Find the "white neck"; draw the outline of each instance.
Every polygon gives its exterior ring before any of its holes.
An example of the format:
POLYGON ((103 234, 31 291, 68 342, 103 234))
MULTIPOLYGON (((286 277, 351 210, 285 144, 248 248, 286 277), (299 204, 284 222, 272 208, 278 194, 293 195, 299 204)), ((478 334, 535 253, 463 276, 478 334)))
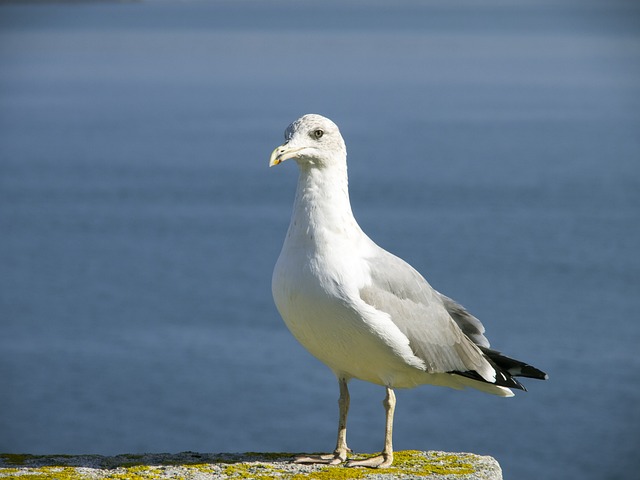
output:
POLYGON ((358 235, 361 231, 353 215, 349 199, 347 169, 345 165, 333 165, 329 168, 312 166, 301 164, 295 199, 291 221, 287 235, 287 241, 310 243, 320 246, 334 244, 337 238, 358 235))

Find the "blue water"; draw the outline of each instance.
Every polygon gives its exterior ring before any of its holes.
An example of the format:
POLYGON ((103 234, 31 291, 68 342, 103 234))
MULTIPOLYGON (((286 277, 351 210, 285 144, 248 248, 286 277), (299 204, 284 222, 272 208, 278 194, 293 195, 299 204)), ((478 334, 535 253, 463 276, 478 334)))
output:
MULTIPOLYGON (((491 454, 501 462, 506 478, 626 479, 638 472, 640 437, 640 323, 640 6, 634 2, 579 0, 572 1, 288 2, 247 1, 0 5, 0 452, 115 454, 125 452, 235 451, 320 451, 334 448, 338 389, 332 374, 298 345, 282 323, 270 297, 270 276, 288 224, 297 173, 294 163, 267 169, 268 157, 288 123, 308 111, 327 115, 339 124, 348 145, 353 209, 363 228, 382 246, 408 260, 440 290, 462 302, 485 323, 493 346, 550 372, 549 382, 526 381, 529 391, 510 399, 430 387, 398 392, 394 441, 397 449, 437 449, 491 454)), ((349 444, 357 451, 379 451, 383 434, 382 388, 353 381, 349 444)))

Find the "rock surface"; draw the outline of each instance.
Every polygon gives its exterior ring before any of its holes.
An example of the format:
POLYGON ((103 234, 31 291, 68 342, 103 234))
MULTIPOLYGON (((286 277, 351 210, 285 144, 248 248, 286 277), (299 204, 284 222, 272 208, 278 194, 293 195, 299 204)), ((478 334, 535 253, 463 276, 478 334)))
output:
POLYGON ((244 453, 240 454, 226 453, 212 454, 189 452, 174 454, 127 454, 109 457, 97 455, 42 455, 0 454, 0 478, 22 479, 27 480, 53 478, 63 480, 96 479, 186 479, 190 480, 241 479, 265 480, 274 478, 286 480, 319 479, 365 479, 369 480, 426 478, 437 480, 453 479, 460 480, 502 480, 501 468, 493 457, 464 453, 408 451, 394 452, 394 467, 383 469, 348 468, 341 466, 300 465, 291 463, 294 454, 284 453, 244 453))

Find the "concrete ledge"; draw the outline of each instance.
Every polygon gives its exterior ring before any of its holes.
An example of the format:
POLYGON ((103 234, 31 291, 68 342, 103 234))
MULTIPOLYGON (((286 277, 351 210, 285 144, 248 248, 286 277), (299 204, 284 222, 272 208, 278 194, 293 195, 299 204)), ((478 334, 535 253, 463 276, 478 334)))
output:
MULTIPOLYGON (((291 463, 292 453, 256 453, 252 452, 239 454, 225 453, 214 454, 187 452, 176 454, 127 454, 109 457, 97 455, 46 455, 0 454, 0 478, 7 478, 28 480, 53 478, 63 480, 98 479, 186 479, 190 480, 241 479, 263 480, 276 478, 286 480, 321 479, 359 479, 378 480, 426 478, 436 480, 502 480, 501 468, 493 457, 464 453, 458 453, 410 451, 399 451, 394 453, 394 464, 392 468, 382 469, 347 468, 340 466, 301 465, 291 463)), ((355 454, 353 458, 364 457, 355 454)))

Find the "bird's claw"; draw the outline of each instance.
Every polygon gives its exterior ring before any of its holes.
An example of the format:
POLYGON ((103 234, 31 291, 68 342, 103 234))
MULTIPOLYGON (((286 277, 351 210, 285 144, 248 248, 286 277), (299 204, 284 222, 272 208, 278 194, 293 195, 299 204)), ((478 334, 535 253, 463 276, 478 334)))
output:
POLYGON ((343 463, 347 460, 347 452, 351 452, 351 450, 347 448, 346 450, 335 451, 331 454, 319 455, 304 455, 298 456, 294 458, 293 463, 306 464, 316 464, 337 465, 343 463))
POLYGON ((315 455, 302 455, 294 458, 293 463, 302 464, 311 464, 338 465, 344 463, 345 467, 387 468, 393 464, 393 454, 382 453, 379 455, 360 460, 347 460, 347 453, 352 453, 351 449, 347 449, 343 451, 336 451, 331 454, 315 455))
POLYGON ((386 468, 391 466, 393 462, 393 454, 387 454, 383 453, 376 456, 361 460, 350 460, 346 462, 345 467, 357 467, 380 468, 386 468))

